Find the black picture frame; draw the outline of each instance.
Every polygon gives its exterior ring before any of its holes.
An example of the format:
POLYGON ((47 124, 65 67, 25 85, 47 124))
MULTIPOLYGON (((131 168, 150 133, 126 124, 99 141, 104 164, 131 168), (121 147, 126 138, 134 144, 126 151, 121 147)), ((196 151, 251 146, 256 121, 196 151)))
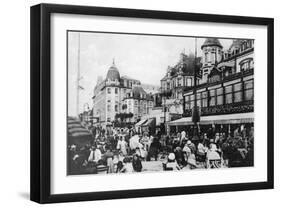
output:
POLYGON ((274 77, 273 65, 274 61, 274 20, 270 18, 220 15, 161 11, 143 10, 81 6, 46 4, 40 4, 31 7, 31 34, 30 38, 31 46, 31 55, 30 59, 31 65, 31 146, 30 156, 31 164, 30 184, 31 200, 36 202, 43 203, 66 202, 126 198, 173 195, 218 192, 247 190, 264 189, 272 189, 274 186, 274 163, 273 159, 274 155, 273 137, 274 131, 274 77), (267 102, 268 106, 267 111, 268 115, 267 120, 267 181, 263 182, 240 183, 234 184, 210 185, 196 186, 130 190, 65 194, 56 194, 52 195, 50 192, 50 171, 51 167, 50 158, 50 152, 51 144, 50 140, 51 120, 51 93, 50 46, 50 38, 51 26, 50 17, 52 13, 60 13, 122 17, 145 18, 151 19, 174 20, 213 23, 231 23, 236 24, 259 25, 267 26, 267 56, 268 60, 267 67, 268 82, 267 87, 267 102))

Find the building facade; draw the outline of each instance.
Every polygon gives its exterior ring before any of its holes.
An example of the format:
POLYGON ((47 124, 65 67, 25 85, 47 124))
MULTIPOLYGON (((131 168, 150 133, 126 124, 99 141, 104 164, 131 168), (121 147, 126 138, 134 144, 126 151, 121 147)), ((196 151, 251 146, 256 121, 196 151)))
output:
POLYGON ((145 116, 150 113, 154 105, 153 96, 150 94, 146 93, 142 87, 143 86, 137 85, 127 92, 125 99, 124 97, 123 103, 126 107, 124 108, 124 112, 127 113, 132 113, 133 115, 134 116, 127 121, 131 122, 135 122, 134 123, 140 120, 141 120, 142 117, 145 116))
MULTIPOLYGON (((94 94, 92 98, 93 102, 93 116, 97 121, 99 123, 103 125, 109 124, 116 119, 116 114, 125 113, 132 113, 133 117, 129 121, 136 122, 144 114, 148 113, 150 109, 153 105, 153 98, 150 94, 146 93, 142 87, 140 81, 126 76, 121 76, 113 60, 112 66, 109 68, 105 79, 99 77, 96 85, 94 89, 94 94)), ((150 86, 150 89, 155 89, 156 85, 155 87, 150 86)))
POLYGON ((190 117, 191 117, 196 101, 198 110, 201 117, 200 124, 206 125, 219 124, 226 124, 237 127, 236 125, 247 124, 251 127, 254 121, 254 61, 253 57, 254 53, 254 40, 234 40, 230 47, 224 51, 218 39, 211 38, 206 40, 202 47, 203 56, 202 60, 203 64, 201 70, 202 78, 199 85, 196 88, 196 95, 193 89, 186 90, 183 95, 184 97, 184 102, 183 106, 184 110, 183 116, 188 118, 183 118, 170 123, 169 126, 192 125, 193 123, 190 117))
MULTIPOLYGON (((201 58, 197 58, 192 54, 186 55, 185 53, 181 53, 178 63, 174 67, 169 66, 165 75, 161 80, 161 84, 160 93, 162 107, 163 107, 161 115, 162 116, 161 120, 164 125, 168 122, 172 120, 177 118, 183 114, 183 92, 188 89, 193 87, 194 83, 194 78, 195 66, 200 68, 201 64, 201 58)), ((197 85, 200 80, 198 76, 197 81, 197 85)))

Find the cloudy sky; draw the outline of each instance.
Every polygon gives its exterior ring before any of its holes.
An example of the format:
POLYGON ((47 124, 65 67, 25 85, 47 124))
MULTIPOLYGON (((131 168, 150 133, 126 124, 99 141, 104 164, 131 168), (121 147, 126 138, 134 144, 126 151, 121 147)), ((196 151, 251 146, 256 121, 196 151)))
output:
MULTIPOLYGON (((173 66, 178 62, 180 53, 184 51, 187 54, 194 53, 195 47, 195 41, 194 37, 155 36, 147 35, 136 35, 120 34, 80 32, 68 32, 68 39, 68 95, 69 99, 68 101, 69 115, 76 115, 76 78, 77 80, 79 33, 80 35, 80 85, 85 89, 80 91, 80 100, 79 107, 81 112, 88 102, 91 107, 91 98, 93 94, 93 89, 96 83, 98 76, 105 78, 108 68, 112 65, 113 57, 121 76, 125 75, 139 80, 143 83, 149 84, 160 85, 160 79, 165 75, 168 65, 173 66)), ((197 50, 198 56, 201 56, 201 46, 206 38, 197 38, 197 50)), ((224 48, 228 48, 233 40, 225 39, 219 39, 224 48)))

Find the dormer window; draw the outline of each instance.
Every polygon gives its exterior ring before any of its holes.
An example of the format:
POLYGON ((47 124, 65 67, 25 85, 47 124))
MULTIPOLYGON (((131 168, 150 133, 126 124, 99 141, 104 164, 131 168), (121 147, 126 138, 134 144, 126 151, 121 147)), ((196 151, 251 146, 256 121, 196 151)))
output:
POLYGON ((254 65, 253 58, 248 58, 244 60, 239 63, 241 71, 246 71, 250 69, 253 69, 254 65))

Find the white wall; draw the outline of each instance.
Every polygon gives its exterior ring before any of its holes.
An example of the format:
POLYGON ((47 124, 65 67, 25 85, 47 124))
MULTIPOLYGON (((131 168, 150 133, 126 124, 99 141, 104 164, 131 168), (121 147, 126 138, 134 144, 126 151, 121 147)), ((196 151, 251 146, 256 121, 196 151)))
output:
MULTIPOLYGON (((205 13, 211 13, 273 17, 275 18, 275 45, 280 46, 275 48, 275 59, 280 56, 281 19, 280 6, 277 1, 261 1, 257 2, 253 1, 237 0, 233 2, 222 0, 199 0, 195 1, 179 0, 168 1, 134 0, 71 0, 67 1, 59 0, 55 1, 33 0, 28 1, 18 0, 1 2, 1 36, 0 40, 1 66, 1 78, 0 82, 1 96, 1 137, 1 159, 0 182, 1 195, 0 206, 35 206, 36 204, 28 200, 29 194, 29 84, 29 7, 40 2, 77 4, 101 6, 120 7, 125 7, 143 9, 168 10, 205 13)), ((89 202, 65 204, 57 204, 53 206, 122 206, 150 206, 154 204, 158 206, 206 206, 213 207, 226 206, 230 207, 245 206, 265 206, 276 203, 280 203, 280 187, 281 183, 280 179, 281 175, 280 168, 280 137, 281 129, 278 125, 281 123, 280 108, 277 108, 281 103, 280 93, 277 92, 281 90, 281 81, 278 80, 281 74, 280 69, 281 68, 280 61, 276 61, 275 68, 275 137, 275 160, 276 165, 275 172, 275 190, 222 193, 198 195, 188 195, 168 197, 161 197, 132 199, 108 201, 89 202)))

